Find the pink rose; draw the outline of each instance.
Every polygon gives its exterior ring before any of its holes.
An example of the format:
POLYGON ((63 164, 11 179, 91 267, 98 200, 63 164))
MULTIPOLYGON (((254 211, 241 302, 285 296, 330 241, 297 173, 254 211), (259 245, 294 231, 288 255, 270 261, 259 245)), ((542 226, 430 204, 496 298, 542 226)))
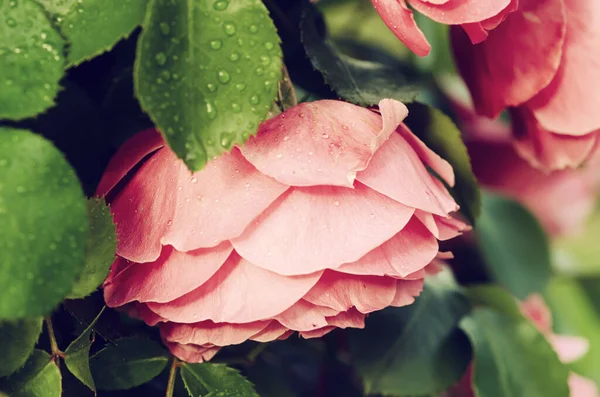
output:
POLYGON ((486 31, 492 29, 502 21, 507 13, 512 12, 516 6, 516 0, 371 0, 374 6, 389 29, 411 50, 419 56, 426 56, 431 48, 423 33, 416 24, 412 10, 407 6, 409 5, 420 13, 437 22, 449 25, 462 25, 471 36, 474 42, 482 40, 481 35, 487 36, 486 31))
POLYGON ((201 171, 191 174, 155 131, 144 131, 125 143, 111 161, 96 192, 110 201, 119 234, 118 256, 104 285, 105 300, 110 307, 121 307, 150 324, 159 326, 163 339, 175 355, 186 361, 200 362, 211 358, 221 347, 253 340, 262 342, 285 338, 297 330, 304 338, 319 337, 338 327, 363 327, 365 314, 391 306, 410 305, 421 290, 426 267, 438 256, 438 241, 456 236, 467 226, 447 215, 458 207, 442 184, 427 172, 426 165, 452 185, 454 176, 451 166, 425 146, 402 122, 408 112, 404 105, 391 99, 380 102, 379 113, 340 101, 321 101, 301 104, 263 123, 247 144, 211 161, 201 171))
POLYGON ((478 113, 490 117, 495 117, 504 109, 510 106, 514 124, 513 135, 520 155, 537 167, 546 171, 578 166, 588 159, 600 144, 600 114, 595 107, 600 101, 600 90, 595 86, 600 79, 600 56, 595 49, 600 48, 600 2, 585 0, 520 0, 516 11, 508 14, 505 20, 492 30, 484 41, 475 46, 461 29, 452 28, 452 42, 459 69, 468 86, 478 113))

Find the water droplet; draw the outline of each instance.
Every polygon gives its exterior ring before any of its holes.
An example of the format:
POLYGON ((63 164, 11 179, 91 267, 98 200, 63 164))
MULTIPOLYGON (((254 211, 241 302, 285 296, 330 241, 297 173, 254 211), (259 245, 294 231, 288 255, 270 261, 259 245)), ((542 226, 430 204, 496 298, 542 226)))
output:
POLYGON ((348 126, 346 125, 342 125, 342 127, 344 130, 348 130, 348 126))
POLYGON ((210 102, 206 102, 206 111, 208 118, 212 120, 216 118, 217 113, 215 107, 210 102))
POLYGON ((264 73, 264 69, 260 67, 259 67, 255 70, 255 74, 259 76, 263 74, 264 73))
POLYGON ((230 3, 226 0, 218 0, 213 4, 213 8, 218 11, 223 11, 227 9, 229 4, 230 3))
POLYGON ((170 28, 167 22, 162 22, 159 24, 159 28, 160 28, 162 34, 166 36, 169 35, 170 31, 170 28))
POLYGON ((288 141, 290 139, 289 136, 285 136, 283 140, 286 141, 288 141))
POLYGON ((26 191, 25 187, 24 187, 20 185, 16 188, 17 193, 24 193, 26 191))
POLYGON ((273 85, 273 82, 269 80, 268 80, 264 82, 265 91, 267 92, 271 92, 270 91, 273 85))
POLYGON ((228 22, 229 23, 225 23, 223 27, 225 33, 229 36, 233 36, 236 32, 236 27, 234 23, 228 22))
POLYGON ((328 139, 329 137, 330 136, 326 133, 324 133, 320 136, 324 139, 328 139))
POLYGON ((280 154, 278 154, 275 156, 277 159, 281 159, 283 157, 282 154, 278 153, 280 154))
POLYGON ((155 59, 156 63, 160 66, 164 66, 166 64, 167 60, 167 56, 164 52, 160 52, 156 54, 155 59))
POLYGON ((257 25, 252 24, 252 25, 249 26, 249 29, 250 33, 254 33, 253 34, 257 33, 259 29, 257 25))
POLYGON ((236 113, 242 112, 241 111, 241 106, 235 102, 231 104, 232 111, 236 113))
POLYGON ((250 97, 250 104, 255 105, 259 103, 260 101, 260 100, 259 96, 255 95, 254 95, 250 97))
POLYGON ((230 76, 228 72, 224 70, 220 70, 219 72, 218 70, 217 77, 218 79, 221 83, 226 84, 230 81, 230 76))
MULTIPOLYGON (((228 149, 230 148, 233 142, 233 136, 232 134, 227 132, 223 132, 220 137, 220 143, 223 148, 228 149)), ((218 199, 215 201, 218 202, 218 199)))
POLYGON ((271 60, 269 56, 263 55, 260 58, 260 60, 261 64, 265 66, 269 64, 271 60))
POLYGON ((236 89, 241 92, 245 90, 246 86, 245 84, 239 83, 237 84, 236 85, 236 89))
POLYGON ((339 206, 340 204, 340 202, 339 201, 335 201, 334 204, 335 206, 339 206))
POLYGON ((237 52, 233 52, 229 57, 230 61, 235 62, 237 62, 239 60, 240 56, 237 52))
POLYGON ((7 26, 11 27, 15 27, 17 24, 16 20, 14 18, 10 17, 9 16, 6 20, 6 22, 7 26))
POLYGON ((211 92, 215 92, 217 90, 217 86, 214 84, 211 83, 207 84, 207 89, 211 92))
POLYGON ((197 184, 197 180, 198 181, 196 177, 193 177, 191 180, 191 182, 195 184, 196 182, 197 184))
POLYGON ((272 50, 274 48, 274 44, 270 42, 266 42, 264 45, 264 47, 268 50, 272 50))
POLYGON ((370 216, 371 219, 375 219, 375 217, 376 217, 374 213, 371 213, 370 216))
POLYGON ((210 43, 210 47, 214 50, 220 50, 218 49, 222 48, 222 44, 223 44, 221 40, 212 40, 210 43))
POLYGON ((173 221, 172 220, 168 220, 167 225, 171 226, 173 223, 173 221))

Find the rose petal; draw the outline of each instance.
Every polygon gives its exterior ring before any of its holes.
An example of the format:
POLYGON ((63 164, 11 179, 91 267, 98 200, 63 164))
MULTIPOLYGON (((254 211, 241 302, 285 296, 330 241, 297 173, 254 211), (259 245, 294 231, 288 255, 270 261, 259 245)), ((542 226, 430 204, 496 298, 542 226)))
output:
POLYGON ((327 186, 292 188, 267 210, 238 238, 232 240, 235 250, 253 264, 283 275, 306 274, 325 269, 338 267, 342 264, 355 261, 386 241, 401 230, 409 220, 414 210, 376 192, 357 182, 355 189, 327 186))
POLYGON ((261 124, 257 136, 251 138, 241 149, 244 156, 260 171, 287 185, 298 186, 328 185, 352 187, 357 172, 365 169, 373 154, 407 115, 407 108, 399 102, 391 100, 383 100, 380 105, 382 117, 373 112, 358 106, 339 101, 322 100, 314 102, 299 104, 276 117, 261 124))
POLYGON ((575 336, 557 335, 551 335, 549 338, 551 344, 558 355, 560 360, 565 363, 569 363, 577 360, 583 357, 589 351, 589 343, 587 339, 575 336))
POLYGON ((524 316, 531 320, 533 323, 542 333, 547 334, 552 332, 552 319, 550 311, 540 294, 530 294, 526 299, 521 302, 520 308, 524 316))
POLYGON ((176 299, 197 288, 209 279, 217 271, 230 255, 233 249, 229 242, 223 242, 219 246, 208 249, 203 249, 187 252, 180 252, 169 246, 165 247, 159 259, 152 263, 133 263, 113 277, 110 282, 105 283, 104 294, 106 302, 109 307, 120 306, 132 301, 149 302, 166 302, 176 299))
POLYGON ((254 335, 264 330, 270 323, 270 321, 264 321, 241 324, 219 323, 215 323, 211 321, 206 321, 192 324, 182 324, 171 322, 160 325, 161 334, 167 341, 185 344, 223 346, 239 344, 245 341, 254 335))
POLYGON ((575 397, 597 397, 600 395, 596 383, 589 379, 580 376, 572 372, 569 376, 568 381, 570 392, 570 396, 575 397))
POLYGON ((192 363, 200 363, 204 362, 209 361, 213 358, 220 349, 220 347, 216 347, 212 346, 206 347, 194 345, 193 344, 187 345, 170 342, 165 342, 165 343, 173 355, 185 362, 192 363))
POLYGON ((320 338, 332 331, 336 329, 337 327, 332 326, 329 326, 311 331, 307 331, 301 332, 298 334, 305 339, 318 338, 320 338))
POLYGON ((314 273, 309 275, 286 277, 255 266, 235 253, 233 253, 215 275, 200 287, 193 291, 173 301, 165 303, 147 303, 150 309, 168 320, 183 323, 192 323, 208 320, 216 322, 243 323, 267 319, 281 313, 297 301, 316 284, 322 274, 314 273))
POLYGON ((329 325, 325 317, 337 315, 339 312, 328 307, 318 306, 301 299, 287 310, 275 317, 275 319, 284 326, 290 329, 298 331, 309 331, 329 325))
POLYGON ((276 321, 271 321, 267 327, 258 333, 248 339, 253 340, 259 342, 269 342, 274 340, 278 340, 285 339, 291 334, 290 330, 276 321))
POLYGON ((418 280, 396 280, 396 292, 392 302, 391 301, 391 306, 398 307, 406 306, 411 304, 415 302, 415 297, 419 296, 423 289, 424 279, 418 280))

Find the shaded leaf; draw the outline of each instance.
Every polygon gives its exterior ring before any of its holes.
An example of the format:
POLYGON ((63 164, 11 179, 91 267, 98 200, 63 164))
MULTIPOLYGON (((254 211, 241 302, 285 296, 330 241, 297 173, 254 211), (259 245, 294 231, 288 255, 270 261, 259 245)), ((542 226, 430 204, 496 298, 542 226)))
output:
POLYGON ((151 0, 139 42, 134 74, 137 96, 143 108, 162 132, 170 146, 192 171, 197 171, 211 158, 231 149, 234 144, 242 143, 255 133, 259 124, 266 116, 277 94, 278 82, 281 78, 282 56, 277 33, 265 7, 260 0, 247 0, 243 2, 189 0, 185 1, 151 0))
POLYGON ((42 8, 32 0, 0 2, 0 71, 0 118, 5 118, 17 120, 36 115, 54 105, 54 100, 60 88, 59 81, 63 75, 65 60, 63 56, 65 43, 59 33, 54 30, 51 23, 47 18, 42 8))
POLYGON ((42 330, 42 318, 31 319, 12 321, 0 321, 0 377, 8 376, 23 366, 32 352, 42 330))
POLYGON ((569 370, 560 361, 549 343, 530 321, 524 318, 518 319, 488 308, 477 308, 471 315, 462 321, 461 326, 469 336, 474 348, 473 378, 474 388, 478 397, 497 397, 516 396, 539 397, 569 397, 569 391, 567 380, 569 370))
POLYGON ((90 325, 73 341, 70 344, 65 351, 65 364, 69 371, 78 379, 89 388, 94 391, 96 390, 90 367, 89 356, 90 349, 93 342, 93 328, 96 323, 104 311, 104 307, 90 325))
POLYGON ((90 367, 97 390, 116 390, 129 389, 147 382, 159 375, 166 366, 169 359, 168 354, 162 346, 151 340, 133 337, 119 339, 115 344, 109 345, 90 358, 90 367))
POLYGON ((366 393, 396 396, 428 395, 438 393, 452 385, 462 377, 471 359, 471 349, 465 334, 457 327, 460 320, 469 311, 469 304, 445 271, 438 276, 430 278, 421 294, 412 305, 401 308, 389 308, 372 314, 367 318, 365 330, 352 330, 348 333, 351 352, 359 373, 363 377, 366 393))
POLYGON ((450 118, 440 111, 432 107, 419 103, 408 104, 409 114, 405 122, 409 127, 426 145, 452 165, 456 179, 455 187, 449 189, 461 208, 461 211, 473 225, 481 212, 481 195, 477 181, 472 170, 469 156, 459 130, 450 118))
POLYGON ((306 6, 301 22, 302 41, 313 67, 322 73, 325 81, 339 96, 348 101, 365 106, 377 105, 381 99, 390 98, 403 102, 409 102, 415 99, 418 94, 418 90, 415 86, 408 84, 399 67, 386 64, 353 58, 342 53, 326 37, 324 22, 314 7, 306 6))
POLYGON ((35 349, 31 355, 23 368, 11 376, 0 380, 0 390, 4 391, 11 397, 60 397, 62 389, 61 386, 61 376, 59 368, 48 353, 35 349))
POLYGON ((87 201, 87 207, 90 226, 90 233, 87 244, 86 252, 85 265, 77 281, 68 297, 70 299, 82 298, 94 292, 102 283, 108 274, 110 267, 114 260, 117 244, 116 228, 109 208, 105 203, 103 199, 92 198, 87 201))
POLYGON ((489 193, 483 196, 482 214, 475 229, 486 264, 493 277, 507 288, 520 299, 524 299, 533 292, 543 292, 551 276, 550 249, 548 239, 539 223, 529 211, 517 202, 511 199, 489 193))
POLYGON ((69 43, 68 52, 68 66, 73 66, 109 50, 120 40, 128 36, 143 20, 148 0, 88 0, 84 2, 76 0, 38 0, 53 16, 56 24, 69 43))
POLYGON ((190 397, 204 396, 209 397, 259 397, 255 391, 253 385, 236 370, 225 365, 205 363, 197 364, 190 364, 184 363, 181 368, 181 376, 188 391, 190 397))
POLYGON ((0 179, 2 185, 0 199, 0 318, 20 318, 44 315, 51 311, 70 291, 83 266, 85 245, 88 234, 88 221, 86 213, 84 196, 75 173, 59 151, 46 139, 29 131, 5 128, 0 128, 0 179))

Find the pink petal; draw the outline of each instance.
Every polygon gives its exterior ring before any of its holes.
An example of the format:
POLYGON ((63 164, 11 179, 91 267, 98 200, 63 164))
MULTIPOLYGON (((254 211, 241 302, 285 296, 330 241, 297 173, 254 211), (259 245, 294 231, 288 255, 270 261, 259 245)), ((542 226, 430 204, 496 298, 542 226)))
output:
POLYGON ((584 338, 575 336, 557 335, 550 335, 549 340, 558 355, 560 360, 565 363, 569 363, 577 360, 583 357, 589 351, 589 342, 584 338))
POLYGON ((349 310, 352 306, 362 313, 368 313, 379 310, 389 306, 393 302, 396 292, 396 280, 388 277, 366 276, 361 276, 345 274, 333 271, 325 271, 322 277, 316 285, 305 295, 304 299, 315 305, 329 307, 340 312, 349 310))
POLYGON ((456 25, 466 23, 483 21, 500 13, 510 4, 510 0, 454 0, 441 3, 428 0, 409 0, 410 5, 417 11, 422 14, 437 22, 449 25, 456 25))
POLYGON ((395 307, 399 307, 406 306, 411 304, 415 302, 415 297, 419 296, 423 289, 424 279, 418 280, 396 280, 396 292, 393 300, 390 305, 395 307))
POLYGON ((431 47, 424 35, 415 22, 413 13, 408 7, 405 0, 372 0, 373 5, 389 29, 412 51, 419 56, 425 56, 429 54, 431 47))
POLYGON ((383 113, 383 124, 380 116, 373 112, 358 106, 340 101, 323 100, 309 103, 302 103, 273 118, 262 123, 256 137, 252 137, 241 149, 244 156, 261 172, 287 185, 300 186, 328 185, 352 187, 357 172, 365 169, 374 152, 389 136, 406 116, 408 111, 400 102, 384 99, 380 105, 383 113))
POLYGON ((386 241, 401 230, 409 220, 414 210, 380 194, 357 182, 355 189, 327 186, 292 188, 263 213, 240 237, 232 240, 235 250, 253 264, 283 275, 307 274, 329 268, 338 268, 341 264, 355 261, 386 241))
POLYGON ((280 340, 285 339, 291 334, 290 330, 276 321, 271 321, 267 327, 258 333, 252 336, 250 339, 259 342, 269 342, 275 340, 280 340))
POLYGON ((246 260, 233 253, 215 275, 199 288, 173 301, 165 303, 148 303, 148 307, 159 315, 171 321, 182 323, 192 323, 208 320, 216 322, 244 323, 268 319, 286 310, 296 302, 316 284, 322 274, 314 273, 309 275, 288 277, 277 274, 253 265, 246 260))
POLYGON ((342 312, 332 317, 328 317, 327 320, 328 324, 337 328, 356 328, 363 329, 365 325, 365 315, 354 308, 352 308, 347 311, 342 312))
POLYGON ((531 320, 533 323, 542 333, 547 334, 552 332, 552 319, 550 311, 540 294, 532 294, 520 303, 520 308, 524 316, 531 320))
POLYGON ((466 231, 472 229, 465 223, 449 216, 441 217, 418 210, 414 212, 417 219, 426 227, 433 236, 439 240, 444 241, 454 238, 466 231))
POLYGON ((535 0, 521 0, 519 10, 508 15, 505 21, 489 33, 488 39, 479 44, 473 46, 465 33, 458 27, 452 28, 451 33, 452 43, 458 68, 469 88, 478 113, 495 118, 506 106, 517 106, 532 98, 550 83, 556 74, 560 64, 566 29, 566 17, 562 0, 541 1, 535 0))
POLYGON ((318 338, 320 338, 332 331, 336 329, 337 327, 332 326, 329 326, 311 331, 307 331, 301 332, 298 334, 305 339, 318 338))
POLYGON ((117 152, 111 159, 96 190, 96 195, 100 197, 105 197, 125 176, 132 169, 149 154, 164 146, 164 142, 160 134, 154 129, 150 129, 139 133, 124 143, 117 152))
POLYGON ((104 284, 104 293, 106 302, 109 307, 120 306, 131 301, 150 302, 167 302, 180 297, 197 288, 209 279, 217 271, 230 255, 233 249, 229 242, 224 242, 216 247, 208 249, 200 249, 188 252, 180 252, 169 246, 165 247, 160 257, 154 263, 131 264, 112 278, 110 282, 104 284))
POLYGON ((429 212, 445 215, 449 212, 457 209, 456 203, 444 187, 437 182, 434 177, 430 175, 417 154, 405 139, 399 134, 393 134, 385 145, 383 145, 373 157, 367 169, 358 173, 357 180, 375 190, 407 206, 417 208, 429 212))
POLYGON ((254 335, 264 330, 270 323, 270 321, 264 321, 241 324, 219 323, 215 323, 211 321, 205 321, 200 323, 188 324, 182 324, 171 322, 164 324, 160 326, 161 334, 167 341, 185 344, 223 346, 234 345, 242 343, 254 335))
POLYGON ((488 31, 493 30, 503 22, 510 13, 516 11, 518 8, 518 0, 511 0, 510 4, 499 13, 496 15, 480 22, 467 23, 461 25, 464 30, 468 35, 472 44, 478 44, 484 41, 488 36, 488 31))
POLYGON ((334 316, 340 312, 328 307, 318 306, 302 299, 287 310, 275 317, 275 319, 284 326, 290 329, 298 331, 309 331, 329 325, 325 317, 334 316))
POLYGON ((179 359, 185 362, 192 363, 200 363, 208 361, 212 359, 221 348, 212 346, 206 347, 194 345, 193 344, 187 345, 180 344, 166 341, 168 342, 165 342, 171 353, 179 359))
POLYGON ((131 302, 119 308, 127 313, 131 317, 140 319, 150 326, 154 326, 158 324, 163 323, 168 321, 167 319, 163 318, 150 310, 145 303, 135 302, 131 302))
POLYGON ((566 7, 567 28, 562 59, 558 73, 550 85, 530 102, 529 106, 542 126, 546 129, 553 132, 577 136, 581 136, 600 129, 600 113, 596 107, 600 100, 600 58, 596 55, 600 44, 600 2, 585 0, 563 0, 566 7))
POLYGON ((597 143, 598 132, 579 137, 555 134, 543 129, 527 108, 522 107, 512 111, 516 138, 514 143, 516 151, 533 166, 547 172, 563 169, 568 167, 573 168, 577 167, 588 159, 597 143))
POLYGON ((570 397, 599 397, 600 395, 596 383, 589 379, 580 376, 572 372, 569 376, 568 381, 570 392, 570 397))
POLYGON ((179 252, 215 246, 222 241, 240 235, 249 223, 288 188, 260 173, 240 155, 237 149, 212 161, 202 170, 192 175, 182 161, 165 147, 152 156, 140 169, 111 203, 111 210, 115 216, 119 241, 117 254, 136 262, 149 262, 158 259, 162 245, 173 245, 179 252))
POLYGON ((422 269, 434 259, 438 251, 438 243, 432 234, 416 219, 412 218, 403 229, 390 239, 355 262, 345 264, 339 267, 337 271, 350 274, 363 275, 405 277, 422 269))

